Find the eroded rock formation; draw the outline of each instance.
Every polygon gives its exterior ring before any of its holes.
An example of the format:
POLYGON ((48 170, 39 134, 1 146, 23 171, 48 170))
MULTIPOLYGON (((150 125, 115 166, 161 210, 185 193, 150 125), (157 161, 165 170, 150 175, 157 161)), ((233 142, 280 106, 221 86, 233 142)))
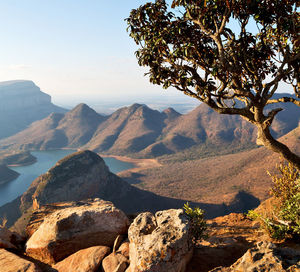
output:
POLYGON ((189 228, 188 219, 182 209, 159 211, 154 215, 150 213, 143 213, 138 216, 131 225, 128 232, 129 242, 130 240, 129 250, 130 266, 128 271, 132 272, 149 271, 157 272, 162 271, 177 272, 181 272, 185 271, 186 265, 189 261, 192 255, 191 234, 189 228))

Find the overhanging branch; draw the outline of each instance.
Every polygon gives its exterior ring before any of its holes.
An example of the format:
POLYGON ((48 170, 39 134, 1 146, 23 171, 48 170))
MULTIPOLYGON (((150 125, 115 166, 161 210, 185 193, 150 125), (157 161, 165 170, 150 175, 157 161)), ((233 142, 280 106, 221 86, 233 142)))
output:
POLYGON ((281 97, 283 98, 276 99, 272 99, 267 101, 267 105, 270 104, 281 103, 279 102, 285 103, 289 103, 287 102, 293 103, 298 106, 300 107, 300 101, 291 97, 281 97))

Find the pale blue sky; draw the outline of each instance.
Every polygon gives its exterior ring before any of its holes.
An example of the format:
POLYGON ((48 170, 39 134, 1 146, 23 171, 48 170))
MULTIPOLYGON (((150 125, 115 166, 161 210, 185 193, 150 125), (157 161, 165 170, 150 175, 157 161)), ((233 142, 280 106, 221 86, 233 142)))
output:
POLYGON ((129 14, 131 10, 146 2, 141 0, 111 1, 91 0, 1 0, 0 5, 1 14, 0 21, 1 48, 0 53, 0 81, 18 79, 31 79, 44 91, 52 95, 54 99, 61 96, 79 97, 97 95, 98 98, 109 96, 133 96, 137 94, 152 95, 161 93, 161 88, 151 85, 143 75, 145 71, 139 67, 134 56, 135 46, 133 40, 129 38, 124 20, 129 14))
POLYGON ((140 103, 144 96, 156 96, 166 100, 171 96, 175 96, 186 101, 191 101, 178 92, 173 90, 164 91, 158 86, 151 85, 143 75, 146 70, 139 67, 134 56, 135 44, 126 31, 126 23, 124 19, 129 16, 130 10, 144 4, 147 0, 116 0, 112 1, 96 0, 0 0, 0 34, 1 38, 0 51, 0 81, 19 79, 31 79, 44 91, 52 95, 54 101, 67 100, 74 101, 74 104, 81 102, 85 98, 104 100, 108 97, 115 97, 119 99, 131 97, 137 97, 140 103))

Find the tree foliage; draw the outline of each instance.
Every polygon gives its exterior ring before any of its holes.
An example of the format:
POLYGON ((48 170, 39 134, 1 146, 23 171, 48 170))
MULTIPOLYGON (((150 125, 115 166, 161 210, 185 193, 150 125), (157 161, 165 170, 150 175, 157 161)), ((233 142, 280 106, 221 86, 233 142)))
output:
POLYGON ((165 88, 174 87, 185 94, 195 98, 206 104, 221 114, 237 114, 254 124, 258 128, 257 142, 278 153, 294 164, 300 169, 300 158, 289 150, 288 147, 274 139, 270 133, 270 127, 276 114, 283 109, 276 107, 266 112, 265 107, 270 104, 287 103, 293 103, 300 107, 300 41, 299 37, 300 19, 295 0, 173 0, 170 8, 164 0, 156 0, 155 2, 147 3, 132 11, 127 19, 129 34, 139 46, 136 55, 139 65, 149 67, 148 75, 151 83, 161 85, 165 88), (290 85, 296 96, 274 99, 274 95, 280 82, 284 82, 290 85), (231 26, 235 22, 238 26, 238 30, 233 31, 231 26), (250 31, 250 25, 256 25, 256 31, 250 31))

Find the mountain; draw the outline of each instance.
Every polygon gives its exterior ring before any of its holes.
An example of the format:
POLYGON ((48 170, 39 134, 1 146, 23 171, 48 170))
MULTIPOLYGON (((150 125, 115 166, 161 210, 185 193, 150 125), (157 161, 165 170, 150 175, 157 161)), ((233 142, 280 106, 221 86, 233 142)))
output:
MULTIPOLYGON (((298 124, 300 121, 300 108, 294 104, 292 103, 280 103, 277 105, 271 104, 267 107, 267 111, 270 111, 271 109, 278 108, 282 108, 282 111, 277 114, 272 124, 271 129, 272 134, 277 138, 278 138, 286 134, 296 128, 297 128, 298 124)), ((284 94, 276 94, 271 98, 275 99, 279 99, 281 97, 291 97, 295 98, 295 96, 287 93, 282 93, 284 94)))
MULTIPOLYGON (((163 130, 161 136, 151 145, 144 150, 144 154, 160 155, 165 154, 170 154, 196 146, 206 145, 208 149, 209 144, 210 145, 223 147, 227 145, 236 148, 240 146, 241 148, 249 146, 249 143, 255 143, 256 139, 256 128, 251 124, 239 116, 235 115, 221 115, 214 111, 205 104, 200 104, 199 106, 187 114, 179 116, 174 121, 169 123, 163 130)), ((278 114, 274 120, 271 129, 273 135, 277 138, 282 136, 298 126, 300 119, 300 108, 293 104, 281 103, 275 107, 280 107, 284 110, 278 114)), ((276 106, 274 105, 267 106, 267 112, 276 106)), ((292 96, 288 94, 281 94, 285 96, 292 96)), ((277 95, 273 99, 281 97, 277 95)))
POLYGON ((80 104, 66 114, 58 113, 53 113, 44 119, 33 123, 25 130, 6 139, 0 140, 0 145, 3 148, 29 150, 35 149, 36 150, 42 150, 69 147, 75 148, 80 147, 88 141, 89 141, 95 131, 99 125, 105 118, 97 113, 86 105, 84 104, 80 104))
POLYGON ((63 117, 56 128, 58 130, 63 131, 67 139, 67 143, 68 147, 78 147, 84 144, 90 140, 98 126, 105 120, 105 118, 86 105, 87 104, 81 104, 77 105, 74 109, 69 112, 65 114, 64 119, 63 117))
POLYGON ((44 118, 53 112, 63 113, 67 111, 51 103, 51 97, 47 94, 41 91, 32 81, 22 80, 10 81, 0 82, 0 128, 1 126, 0 135, 0 139, 10 136, 24 129, 33 122, 44 118))
POLYGON ((113 113, 106 121, 99 126, 93 137, 84 147, 96 151, 101 152, 105 151, 106 152, 122 154, 127 153, 134 153, 139 152, 155 141, 160 134, 165 124, 164 122, 167 117, 167 115, 151 109, 145 105, 134 104, 131 106, 122 108, 113 113))
MULTIPOLYGON (((53 114, 44 119, 33 124, 28 128, 13 136, 0 141, 2 149, 8 148, 13 149, 48 149, 65 147, 87 149, 102 153, 120 155, 146 157, 155 157, 179 152, 185 150, 194 152, 196 147, 199 151, 198 158, 204 155, 234 152, 255 147, 256 137, 256 129, 253 125, 236 115, 220 115, 204 104, 201 104, 191 112, 181 115, 173 109, 169 108, 161 112, 140 104, 134 104, 128 107, 122 107, 109 116, 105 117, 100 115, 83 103, 66 114, 53 114)), ((293 104, 279 104, 284 110, 277 115, 272 126, 272 134, 278 138, 297 127, 300 117, 299 108, 293 104)), ((267 110, 271 110, 275 106, 271 105, 267 110)))
POLYGON ((145 152, 155 153, 155 149, 169 150, 164 154, 177 152, 191 147, 197 145, 201 145, 209 143, 213 143, 216 145, 222 145, 234 142, 244 143, 248 141, 254 141, 255 138, 254 127, 238 116, 226 115, 221 115, 217 113, 204 104, 202 104, 189 113, 181 116, 172 122, 171 122, 165 127, 159 140, 158 140, 147 148, 145 152))

